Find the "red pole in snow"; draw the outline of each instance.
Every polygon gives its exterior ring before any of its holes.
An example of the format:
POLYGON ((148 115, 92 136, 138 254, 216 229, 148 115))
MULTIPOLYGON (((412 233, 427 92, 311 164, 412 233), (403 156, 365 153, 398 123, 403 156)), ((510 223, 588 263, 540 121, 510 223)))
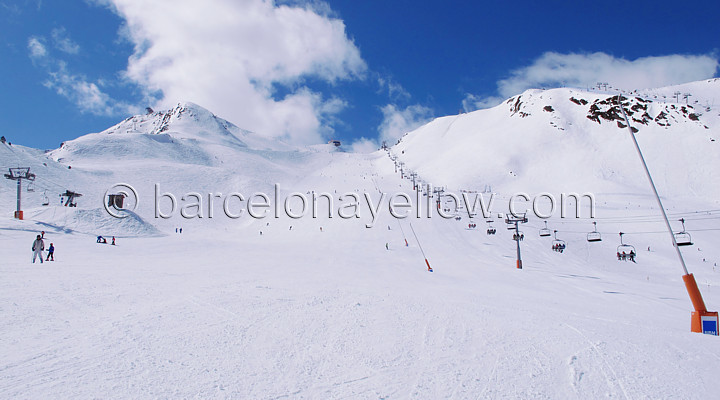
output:
POLYGON ((418 238, 411 223, 409 224, 417 242, 423 256, 425 260, 428 270, 428 272, 433 272, 433 270, 429 263, 429 262, 422 248, 418 238))

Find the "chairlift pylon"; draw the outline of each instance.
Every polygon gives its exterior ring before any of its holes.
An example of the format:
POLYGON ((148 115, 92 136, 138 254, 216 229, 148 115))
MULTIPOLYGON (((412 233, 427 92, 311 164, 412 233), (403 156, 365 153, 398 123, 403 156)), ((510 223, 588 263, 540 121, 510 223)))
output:
POLYGON ((545 225, 545 227, 540 229, 539 232, 539 236, 542 237, 547 237, 552 235, 550 230, 548 229, 547 225, 547 221, 544 221, 545 225))
POLYGON ((597 222, 593 222, 594 227, 593 231, 587 234, 587 241, 590 242, 598 242, 602 241, 601 235, 597 230, 596 228, 597 222))
POLYGON ((685 231, 684 220, 685 222, 684 218, 679 219, 683 227, 681 232, 674 233, 675 241, 678 246, 689 246, 693 245, 692 239, 690 234, 689 233, 685 231))

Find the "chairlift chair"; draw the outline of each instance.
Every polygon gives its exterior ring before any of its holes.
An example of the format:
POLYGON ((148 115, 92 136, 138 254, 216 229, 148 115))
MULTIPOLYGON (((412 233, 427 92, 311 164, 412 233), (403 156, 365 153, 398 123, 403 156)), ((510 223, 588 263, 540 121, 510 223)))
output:
POLYGON ((596 226, 597 222, 593 222, 594 227, 593 231, 587 234, 587 241, 590 242, 598 242, 602 241, 601 234, 597 231, 596 226))
POLYGON ((542 237, 547 237, 552 235, 550 230, 548 229, 547 225, 547 221, 543 221, 545 222, 545 227, 540 229, 539 232, 539 236, 542 237))
POLYGON ((496 228, 491 224, 492 220, 491 219, 486 221, 488 224, 488 226, 486 231, 487 235, 495 235, 496 233, 496 228))
POLYGON ((693 245, 692 239, 690 234, 689 233, 685 231, 684 220, 685 222, 684 218, 679 219, 679 220, 682 224, 683 228, 681 232, 674 233, 675 241, 678 246, 689 246, 693 245))
POLYGON ((620 231, 619 235, 621 244, 617 248, 617 252, 618 260, 627 261, 627 257, 631 255, 630 260, 633 261, 636 256, 637 258, 637 252, 634 246, 627 244, 623 243, 623 237, 624 233, 620 231))
POLYGON ((35 191, 34 187, 34 183, 31 181, 30 183, 29 181, 27 188, 26 187, 27 192, 33 192, 35 191))
POLYGON ((47 190, 45 190, 43 194, 43 199, 42 206, 48 206, 49 204, 49 199, 47 195, 47 190))

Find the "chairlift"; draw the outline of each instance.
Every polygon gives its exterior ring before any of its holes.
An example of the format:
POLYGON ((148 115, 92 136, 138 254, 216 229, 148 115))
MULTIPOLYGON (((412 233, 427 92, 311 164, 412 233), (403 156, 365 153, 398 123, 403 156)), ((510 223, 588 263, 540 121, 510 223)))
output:
POLYGON ((47 190, 45 190, 43 194, 43 199, 42 206, 48 206, 49 204, 49 199, 47 195, 47 190))
POLYGON ((27 192, 33 192, 35 191, 34 184, 31 180, 28 184, 27 189, 26 187, 27 192))
POLYGON ((675 233, 674 232, 675 241, 678 247, 679 246, 689 246, 693 245, 692 239, 690 234, 689 233, 685 231, 684 220, 685 222, 684 218, 679 219, 683 227, 682 231, 675 233))
POLYGON ((623 243, 623 237, 624 233, 620 231, 619 235, 621 244, 617 248, 617 252, 616 254, 619 261, 631 261, 635 262, 635 257, 638 256, 634 246, 627 244, 623 243))
POLYGON ((593 222, 594 227, 593 231, 587 234, 587 241, 590 242, 598 242, 602 241, 601 234, 597 231, 596 226, 597 222, 593 222))
POLYGON ((491 219, 485 221, 489 224, 486 231, 487 235, 495 235, 496 233, 496 229, 491 223, 494 221, 491 219))
POLYGON ((542 237, 547 237, 552 235, 550 230, 548 229, 547 225, 547 221, 543 221, 545 222, 545 227, 539 230, 539 236, 542 237))
POLYGON ((552 243, 552 250, 561 253, 565 250, 566 246, 566 242, 564 240, 558 239, 557 238, 557 230, 554 230, 554 239, 552 243))

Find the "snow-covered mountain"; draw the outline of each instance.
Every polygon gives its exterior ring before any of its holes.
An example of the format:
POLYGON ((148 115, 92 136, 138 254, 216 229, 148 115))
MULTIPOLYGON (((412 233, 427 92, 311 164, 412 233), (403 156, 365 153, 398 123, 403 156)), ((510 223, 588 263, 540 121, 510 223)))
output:
MULTIPOLYGON (((0 163, 4 166, 29 166, 37 176, 34 192, 25 194, 24 207, 45 212, 40 206, 48 198, 53 198, 52 205, 58 204, 58 195, 68 189, 83 194, 78 207, 101 210, 105 191, 115 183, 124 182, 132 184, 140 193, 152 194, 156 183, 162 190, 181 194, 191 192, 209 193, 241 191, 247 193, 258 191, 269 192, 276 183, 284 185, 297 181, 307 174, 327 164, 332 156, 343 152, 330 144, 299 148, 246 131, 193 103, 183 103, 172 109, 130 117, 105 131, 89 134, 64 142, 60 148, 46 153, 16 145, 2 145, 0 163)), ((14 206, 14 182, 5 180, 0 183, 4 189, 0 203, 9 213, 14 206)), ((137 211, 140 218, 162 225, 165 221, 154 218, 154 207, 150 202, 141 202, 137 211)))
POLYGON ((279 141, 273 141, 244 130, 193 103, 184 103, 166 111, 151 112, 145 115, 133 116, 102 132, 83 136, 77 139, 64 142, 60 148, 49 153, 52 159, 63 163, 104 161, 109 162, 141 161, 145 160, 208 166, 218 165, 220 156, 227 153, 227 149, 233 150, 237 153, 257 153, 263 151, 291 151, 297 149, 279 141))
POLYGON ((473 188, 491 186, 497 191, 553 192, 584 191, 599 193, 626 192, 646 192, 647 182, 632 141, 616 102, 620 96, 645 157, 661 193, 674 196, 697 197, 710 201, 720 198, 720 187, 708 183, 720 181, 720 113, 719 109, 677 102, 660 94, 679 91, 698 93, 698 97, 710 98, 711 93, 720 94, 720 80, 716 79, 660 90, 648 91, 650 99, 633 95, 590 92, 571 89, 529 90, 491 109, 439 118, 413 132, 406 134, 393 150, 400 160, 426 180, 438 186, 473 188))

